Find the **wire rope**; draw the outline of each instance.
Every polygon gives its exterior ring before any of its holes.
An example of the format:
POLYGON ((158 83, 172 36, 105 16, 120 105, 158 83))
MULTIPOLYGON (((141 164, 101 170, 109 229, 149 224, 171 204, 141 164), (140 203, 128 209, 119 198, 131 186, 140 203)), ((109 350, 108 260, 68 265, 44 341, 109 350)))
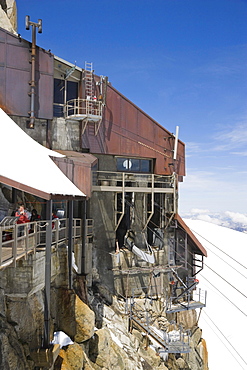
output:
MULTIPOLYGON (((230 286, 243 296, 246 298, 247 298, 247 296, 234 286, 218 273, 205 263, 203 264, 206 266, 213 272, 218 276, 230 286)), ((181 244, 179 244, 181 247, 185 249, 185 248, 186 247, 181 244)), ((193 254, 192 252, 188 250, 188 251, 192 256, 193 254)), ((193 266, 187 262, 191 267, 193 266)), ((180 254, 179 256, 183 258, 180 254)), ((184 229, 182 228, 181 228, 182 230, 184 229)), ((178 254, 177 251, 176 253, 178 254)))
MULTIPOLYGON (((204 310, 204 313, 210 321, 217 329, 227 342, 231 347, 234 350, 244 363, 246 366, 247 364, 247 363, 244 359, 235 348, 230 342, 224 334, 220 329, 209 316, 204 310)), ((223 342, 222 342, 226 348, 227 348, 223 342)), ((242 368, 242 365, 238 362, 241 366, 242 368)), ((233 356, 235 359, 235 360, 237 359, 233 356)))
MULTIPOLYGON (((247 317, 247 314, 246 314, 237 306, 226 296, 218 289, 206 278, 205 279, 205 275, 204 277, 203 274, 200 275, 210 284, 222 295, 236 308, 247 317)), ((187 263, 188 265, 193 268, 193 267, 188 261, 187 263)), ((183 258, 179 253, 177 253, 178 255, 179 256, 183 258)), ((240 292, 242 295, 244 294, 240 292)))
POLYGON ((225 263, 234 270, 238 273, 244 278, 247 280, 247 276, 246 276, 239 271, 229 263, 223 259, 209 248, 207 246, 207 250, 208 250, 215 255, 222 261, 225 263))
POLYGON ((243 311, 235 304, 225 295, 216 287, 206 278, 201 274, 202 277, 211 285, 225 298, 236 308, 245 316, 247 317, 247 314, 243 311))
POLYGON ((242 267, 246 269, 247 271, 247 267, 242 264, 227 253, 220 248, 218 247, 207 239, 194 230, 190 228, 190 230, 191 230, 202 238, 209 243, 219 250, 234 261, 242 267))
POLYGON ((206 266, 213 272, 218 276, 224 281, 237 291, 239 293, 245 297, 246 299, 247 297, 247 296, 239 290, 224 278, 219 274, 211 268, 205 263, 204 262, 205 266, 206 266))

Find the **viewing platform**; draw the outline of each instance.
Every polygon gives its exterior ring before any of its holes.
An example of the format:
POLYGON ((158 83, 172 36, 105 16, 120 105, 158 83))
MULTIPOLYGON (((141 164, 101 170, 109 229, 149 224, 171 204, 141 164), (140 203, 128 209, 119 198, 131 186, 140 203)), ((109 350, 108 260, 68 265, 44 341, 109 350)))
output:
MULTIPOLYGON (((7 224, 0 226, 0 269, 12 264, 16 265, 16 261, 22 258, 27 258, 28 253, 34 253, 38 250, 45 248, 46 240, 46 228, 48 221, 43 221, 33 222, 29 222, 22 224, 12 224, 14 225, 7 224)), ((55 248, 61 244, 67 242, 69 226, 69 221, 66 217, 61 219, 56 219, 52 220, 52 247, 55 248)), ((82 220, 74 218, 73 221, 73 230, 72 237, 74 240, 81 237, 82 224, 82 220)))
POLYGON ((81 121, 83 125, 82 128, 82 134, 84 134, 88 123, 91 122, 95 124, 95 135, 97 135, 102 119, 102 114, 103 106, 102 101, 91 99, 92 98, 86 99, 82 99, 79 98, 75 99, 68 100, 65 106, 65 119, 72 120, 81 121))
POLYGON ((207 291, 205 291, 199 288, 198 288, 192 293, 194 294, 186 293, 185 293, 178 298, 176 297, 171 297, 167 300, 166 307, 166 313, 173 313, 178 312, 195 309, 198 308, 202 308, 206 306, 206 301, 207 291))

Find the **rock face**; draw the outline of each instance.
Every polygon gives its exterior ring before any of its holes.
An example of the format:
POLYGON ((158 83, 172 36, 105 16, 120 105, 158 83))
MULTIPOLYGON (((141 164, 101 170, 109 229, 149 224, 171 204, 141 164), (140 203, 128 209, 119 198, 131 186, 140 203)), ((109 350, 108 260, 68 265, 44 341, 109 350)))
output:
POLYGON ((23 346, 20 342, 16 333, 12 325, 9 324, 6 319, 0 316, 0 369, 9 370, 26 370, 34 368, 34 364, 30 362, 26 359, 26 354, 23 346))
POLYGON ((75 305, 75 310, 76 330, 75 341, 79 343, 83 342, 89 339, 94 335, 95 315, 93 311, 83 302, 80 300, 78 296, 76 296, 75 305))
MULTIPOLYGON (((75 343, 61 348, 53 369, 72 370, 162 370, 178 370, 182 369, 193 370, 208 370, 206 345, 202 335, 201 329, 197 326, 196 313, 192 311, 177 314, 177 320, 184 324, 186 328, 191 330, 191 352, 187 354, 167 354, 162 358, 148 336, 135 328, 129 333, 129 318, 125 311, 125 302, 113 297, 113 301, 111 306, 102 302, 93 307, 98 307, 99 312, 95 312, 76 295, 74 291, 59 288, 52 292, 52 330, 63 330, 75 343), (96 315, 101 316, 101 327, 97 329, 94 324, 96 315)), ((34 369, 35 365, 30 356, 30 351, 35 347, 41 347, 38 338, 43 326, 43 307, 42 292, 38 291, 30 296, 5 296, 1 289, 0 306, 2 311, 0 317, 0 369, 13 370, 29 370, 34 369)), ((164 313, 160 313, 159 318, 155 320, 156 325, 168 328, 168 321, 164 313)))
POLYGON ((0 26, 10 32, 16 34, 17 32, 17 12, 16 1, 12 0, 0 0, 0 26))

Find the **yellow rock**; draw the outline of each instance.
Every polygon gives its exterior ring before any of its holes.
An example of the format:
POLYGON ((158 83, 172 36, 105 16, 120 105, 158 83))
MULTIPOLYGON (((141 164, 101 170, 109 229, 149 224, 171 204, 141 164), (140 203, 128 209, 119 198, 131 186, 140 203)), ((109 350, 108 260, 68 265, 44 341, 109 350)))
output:
POLYGON ((75 304, 75 309, 76 331, 75 340, 78 344, 79 343, 83 342, 89 339, 94 335, 95 319, 95 315, 93 311, 77 296, 76 295, 75 304))

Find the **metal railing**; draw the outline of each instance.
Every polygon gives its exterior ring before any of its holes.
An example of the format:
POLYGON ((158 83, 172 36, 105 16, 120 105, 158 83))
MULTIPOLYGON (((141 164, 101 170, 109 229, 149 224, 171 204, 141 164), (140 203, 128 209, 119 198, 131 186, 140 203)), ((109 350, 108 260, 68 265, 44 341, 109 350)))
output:
POLYGON ((93 171, 93 186, 116 186, 123 187, 121 186, 132 187, 159 188, 175 189, 175 183, 176 179, 174 175, 169 175, 165 176, 154 174, 133 173, 127 172, 105 171, 93 171))
POLYGON ((201 289, 201 288, 197 288, 192 292, 184 292, 184 294, 181 294, 179 300, 177 296, 172 296, 167 299, 166 304, 166 313, 171 313, 194 309, 199 308, 205 307, 206 303, 207 291, 201 289))
POLYGON ((150 336, 154 339, 164 348, 166 353, 190 353, 190 337, 191 335, 190 330, 185 330, 180 326, 179 326, 174 322, 169 323, 174 325, 174 330, 170 331, 165 331, 158 328, 154 326, 157 312, 153 318, 150 308, 150 303, 152 300, 152 292, 154 292, 157 287, 144 287, 143 290, 146 289, 145 297, 143 300, 143 304, 138 303, 139 294, 136 295, 132 292, 132 297, 126 301, 126 312, 129 316, 130 322, 130 328, 133 322, 150 336), (146 300, 149 301, 149 307, 144 303, 146 300))
MULTIPOLYGON (((17 260, 23 257, 27 258, 27 255, 32 252, 35 252, 37 248, 41 248, 45 247, 46 239, 46 228, 48 221, 44 220, 45 221, 31 222, 23 224, 16 224, 12 226, 0 226, 0 268, 13 263, 15 266, 17 260)), ((62 219, 56 219, 52 220, 52 246, 57 248, 59 244, 66 242, 68 235, 68 227, 69 223, 67 217, 62 219)), ((73 218, 73 233, 72 235, 73 239, 80 238, 82 230, 82 224, 81 219, 73 218)))
POLYGON ((102 101, 95 100, 91 99, 82 99, 79 98, 75 99, 68 100, 65 107, 65 117, 67 118, 74 117, 78 117, 78 118, 82 116, 85 117, 90 117, 94 116, 98 117, 102 117, 102 101))

